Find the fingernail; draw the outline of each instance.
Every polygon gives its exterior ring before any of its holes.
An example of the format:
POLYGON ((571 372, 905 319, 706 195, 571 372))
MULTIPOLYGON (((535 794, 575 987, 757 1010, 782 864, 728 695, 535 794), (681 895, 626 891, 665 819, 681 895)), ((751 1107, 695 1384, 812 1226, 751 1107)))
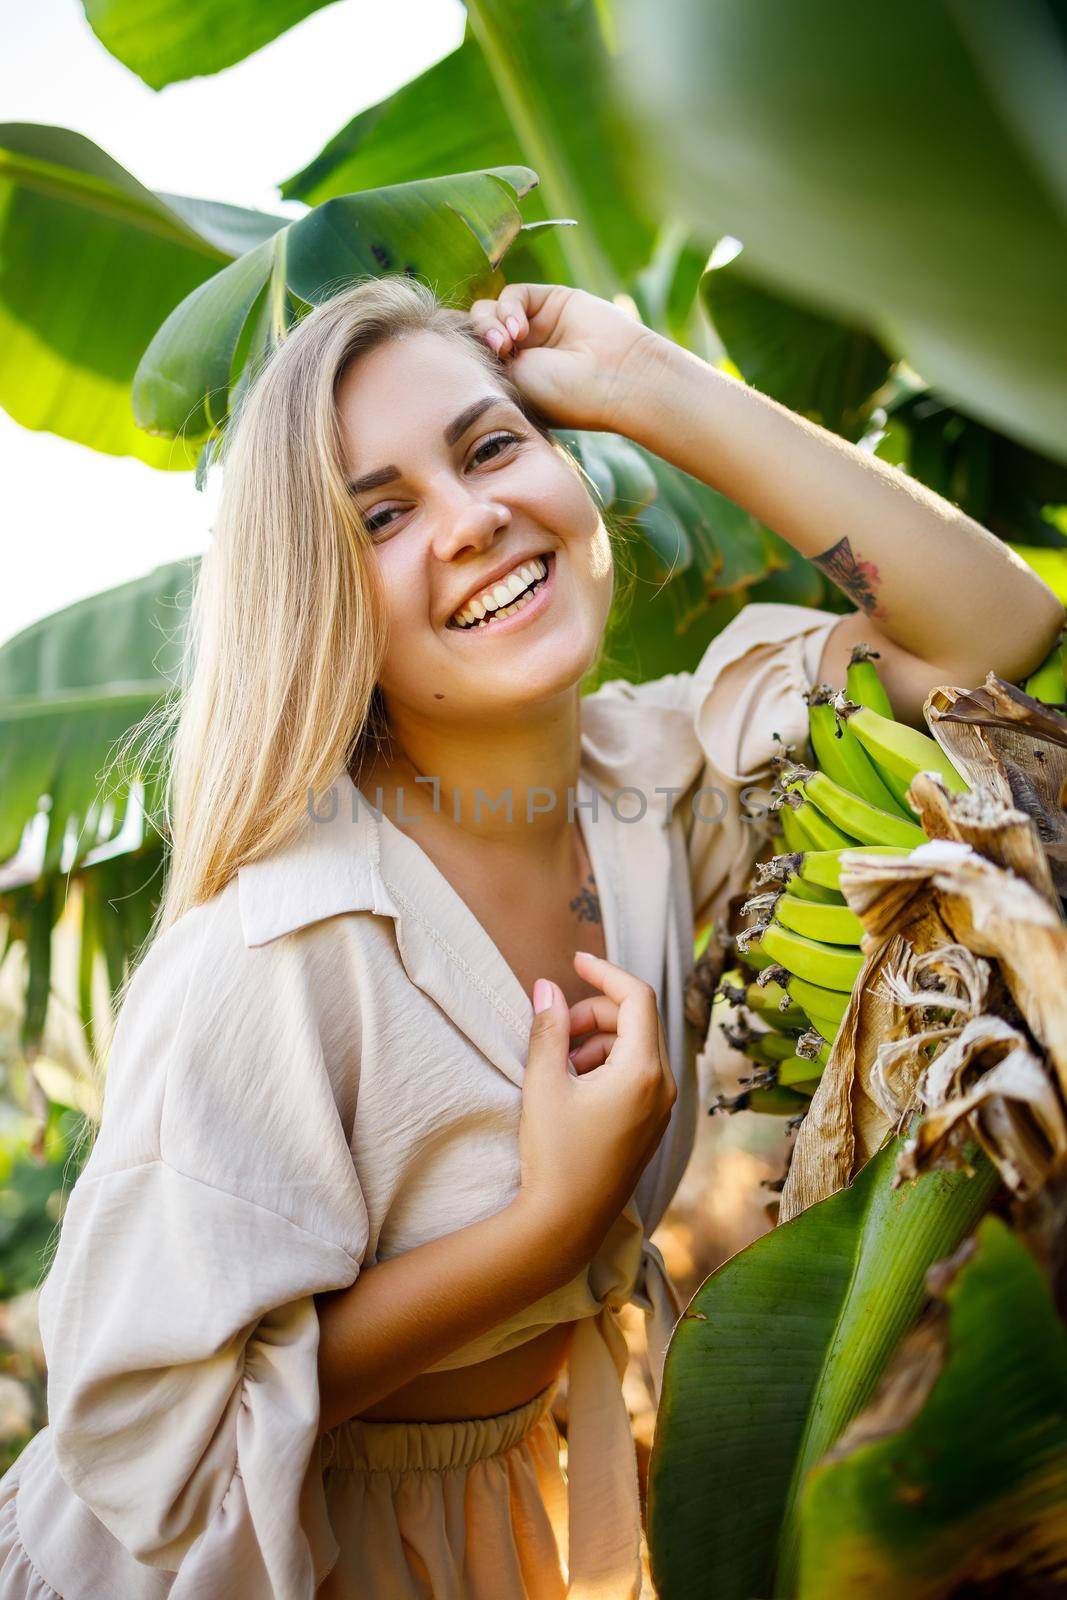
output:
POLYGON ((505 317, 505 324, 512 338, 517 339, 520 334, 520 325, 517 318, 513 316, 505 317))
POLYGON ((549 981, 539 977, 535 982, 533 989, 533 1005, 535 1013, 541 1012, 551 1008, 553 997, 553 987, 549 981))
POLYGON ((568 1059, 573 1061, 578 1053, 580 1047, 576 1047, 568 1052, 568 1059))
POLYGON ((585 957, 591 959, 597 959, 592 953, 584 951, 576 951, 575 954, 579 956, 585 957))
POLYGON ((495 353, 499 353, 503 342, 503 334, 497 329, 489 329, 486 334, 486 342, 490 344, 495 353))

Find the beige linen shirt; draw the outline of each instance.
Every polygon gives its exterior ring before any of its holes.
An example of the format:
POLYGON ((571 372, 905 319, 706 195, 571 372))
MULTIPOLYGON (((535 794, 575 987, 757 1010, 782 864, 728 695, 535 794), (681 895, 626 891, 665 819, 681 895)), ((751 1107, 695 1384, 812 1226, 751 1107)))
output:
MULTIPOLYGON (((0 1484, 17 1509, 17 1540, 0 1569, 27 1579, 2 1598, 41 1597, 40 1579, 66 1600, 311 1600, 346 1535, 327 1520, 318 1437, 316 1293, 349 1286, 362 1269, 499 1211, 520 1188, 517 1131, 532 1002, 470 909, 409 832, 374 810, 344 772, 287 846, 244 868, 223 892, 185 915, 153 944, 135 976, 113 1040, 100 1136, 67 1204, 58 1251, 40 1301, 51 1419, 0 1484)), ((763 806, 741 792, 767 778, 778 735, 801 751, 807 731, 804 700, 836 614, 785 605, 752 604, 712 643, 696 670, 637 685, 613 681, 582 701, 582 757, 576 812, 599 889, 607 956, 656 988, 679 1093, 665 1137, 595 1259, 570 1282, 438 1364, 438 1371, 489 1358, 564 1320, 578 1319, 568 1369, 569 1578, 574 1597, 638 1594, 640 1521, 633 1447, 620 1383, 628 1356, 617 1313, 630 1300, 645 1308, 655 1382, 680 1305, 651 1234, 676 1190, 691 1152, 697 1113, 694 1030, 683 1019, 683 982, 692 964, 694 923, 716 915, 749 874, 763 806)))

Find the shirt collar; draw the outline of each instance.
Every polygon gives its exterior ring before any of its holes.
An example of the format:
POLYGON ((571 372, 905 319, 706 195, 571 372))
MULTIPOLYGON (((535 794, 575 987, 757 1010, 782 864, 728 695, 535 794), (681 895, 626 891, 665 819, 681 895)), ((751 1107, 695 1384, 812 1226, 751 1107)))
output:
POLYGON ((381 870, 381 819, 357 789, 344 768, 323 796, 310 795, 301 827, 294 837, 265 857, 245 864, 238 871, 238 899, 245 945, 258 946, 326 918, 343 913, 364 910, 395 917, 398 911, 383 881, 381 870))

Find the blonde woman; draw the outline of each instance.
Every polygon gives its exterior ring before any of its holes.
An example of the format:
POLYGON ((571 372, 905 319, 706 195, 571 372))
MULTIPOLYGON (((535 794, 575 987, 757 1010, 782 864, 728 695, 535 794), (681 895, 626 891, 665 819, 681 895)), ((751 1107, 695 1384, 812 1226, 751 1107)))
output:
POLYGON ((931 684, 1023 675, 1046 654, 1063 617, 1057 600, 1004 546, 948 502, 578 290, 518 283, 461 315, 400 276, 357 283, 305 317, 255 381, 229 434, 216 542, 203 564, 172 756, 172 872, 154 936, 127 990, 111 1052, 101 1130, 69 1203, 41 1303, 51 1419, 3 1479, 0 1495, 0 1600, 311 1600, 546 1600, 637 1595, 640 1586, 638 1490, 621 1377, 628 1357, 617 1314, 631 1300, 646 1311, 654 1379, 680 1306, 651 1234, 683 1175, 697 1119, 693 1034, 682 1012, 695 920, 718 916, 745 878, 759 837, 753 800, 779 740, 803 743, 807 684, 841 677, 853 641, 871 641, 898 713, 915 722, 931 684), (693 673, 578 693, 600 650, 615 584, 613 545, 595 500, 545 424, 624 433, 719 489, 828 568, 859 604, 850 616, 773 604, 748 606, 715 640, 693 673), (565 1370, 567 1476, 552 1406, 565 1370))

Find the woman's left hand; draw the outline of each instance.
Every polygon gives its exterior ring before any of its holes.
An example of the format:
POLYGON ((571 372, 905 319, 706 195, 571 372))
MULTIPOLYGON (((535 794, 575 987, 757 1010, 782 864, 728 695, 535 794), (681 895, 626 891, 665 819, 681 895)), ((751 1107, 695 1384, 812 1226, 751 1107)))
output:
POLYGON ((518 389, 556 426, 609 431, 624 431, 625 401, 667 357, 671 348, 668 341, 607 300, 571 287, 530 283, 507 284, 496 299, 476 299, 468 311, 475 328, 501 360, 506 360, 509 372, 518 389))

